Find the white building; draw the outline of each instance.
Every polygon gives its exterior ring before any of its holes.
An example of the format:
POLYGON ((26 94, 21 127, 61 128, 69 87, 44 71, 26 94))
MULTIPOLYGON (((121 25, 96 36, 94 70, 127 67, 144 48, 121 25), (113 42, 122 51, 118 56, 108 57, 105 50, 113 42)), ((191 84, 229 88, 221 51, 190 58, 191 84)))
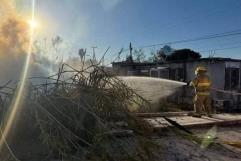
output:
MULTIPOLYGON (((208 71, 208 75, 209 75, 212 82, 212 88, 223 90, 229 93, 222 92, 212 91, 213 101, 214 99, 214 104, 223 104, 226 108, 231 109, 230 107, 235 108, 241 110, 241 95, 229 94, 232 92, 241 92, 241 60, 236 59, 224 58, 200 58, 202 59, 190 60, 186 60, 170 61, 163 63, 141 63, 119 62, 113 63, 113 69, 117 75, 124 75, 147 76, 156 77, 174 80, 178 81, 187 82, 191 81, 195 76, 195 70, 199 65, 206 67, 208 71)), ((187 92, 183 92, 179 95, 185 98, 185 95, 192 94, 187 89, 187 92)))

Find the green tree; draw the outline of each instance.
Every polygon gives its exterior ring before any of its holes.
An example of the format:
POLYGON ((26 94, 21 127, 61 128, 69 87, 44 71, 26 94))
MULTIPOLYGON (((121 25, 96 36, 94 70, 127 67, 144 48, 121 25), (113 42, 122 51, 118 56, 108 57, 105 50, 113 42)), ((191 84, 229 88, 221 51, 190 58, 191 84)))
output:
POLYGON ((172 54, 174 50, 171 46, 167 45, 164 46, 157 51, 154 57, 154 61, 152 62, 165 62, 168 56, 168 55, 172 54))
POLYGON ((201 58, 201 54, 190 49, 182 49, 178 50, 175 50, 172 54, 167 56, 166 61, 182 60, 193 60, 201 58))

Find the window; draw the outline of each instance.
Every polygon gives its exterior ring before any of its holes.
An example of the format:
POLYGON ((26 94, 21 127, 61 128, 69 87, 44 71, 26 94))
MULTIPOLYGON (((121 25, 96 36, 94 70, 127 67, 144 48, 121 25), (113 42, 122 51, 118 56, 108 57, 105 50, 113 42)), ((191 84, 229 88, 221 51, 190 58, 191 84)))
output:
POLYGON ((238 68, 226 68, 225 71, 225 89, 228 90, 234 90, 239 88, 239 79, 240 75, 239 77, 240 69, 238 68))
POLYGON ((171 80, 182 81, 184 80, 184 69, 182 68, 178 68, 174 69, 170 69, 170 78, 171 80))
POLYGON ((185 69, 181 68, 176 69, 178 70, 178 76, 177 80, 179 81, 183 81, 184 79, 184 70, 185 69))
POLYGON ((155 70, 151 71, 151 77, 158 77, 158 71, 153 71, 155 70))
POLYGON ((174 69, 170 69, 170 73, 169 76, 170 74, 170 79, 173 80, 177 79, 176 78, 176 70, 174 69))

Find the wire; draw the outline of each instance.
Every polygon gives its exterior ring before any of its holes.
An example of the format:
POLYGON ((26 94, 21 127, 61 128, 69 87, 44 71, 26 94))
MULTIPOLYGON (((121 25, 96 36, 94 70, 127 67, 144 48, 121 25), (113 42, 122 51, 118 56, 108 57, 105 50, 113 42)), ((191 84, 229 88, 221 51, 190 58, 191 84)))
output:
POLYGON ((222 50, 227 50, 232 49, 241 48, 241 46, 234 46, 234 47, 220 48, 213 49, 198 51, 201 52, 208 52, 222 50))
POLYGON ((226 94, 237 95, 241 96, 241 93, 237 92, 228 91, 216 88, 210 88, 214 91, 224 93, 226 94))
POLYGON ((214 39, 224 37, 228 37, 232 36, 241 35, 241 29, 237 30, 231 31, 215 34, 212 34, 208 35, 195 38, 186 39, 173 41, 160 43, 149 45, 143 46, 139 48, 142 49, 152 47, 164 45, 171 44, 185 43, 190 42, 199 41, 203 40, 214 39))
MULTIPOLYGON (((186 43, 191 42, 206 40, 219 38, 226 37, 241 35, 241 29, 237 29, 237 30, 228 31, 226 32, 218 33, 202 36, 195 38, 185 39, 173 41, 160 43, 139 47, 139 49, 149 48, 163 45, 172 44, 186 43)), ((117 57, 112 60, 115 60, 119 57, 119 52, 114 54, 108 59, 106 60, 108 60, 112 58, 117 55, 117 57)), ((123 53, 129 50, 130 49, 125 49, 121 52, 123 53)), ((230 49, 232 48, 226 48, 222 49, 216 49, 219 50, 223 50, 230 49)), ((112 62, 111 60, 111 63, 107 65, 110 65, 112 62)), ((203 52, 208 52, 206 51, 205 51, 203 52)), ((236 48, 235 46, 234 48, 236 48)), ((202 52, 201 50, 200 52, 202 52)), ((239 49, 239 46, 238 47, 239 49)))
MULTIPOLYGON (((234 30, 221 33, 212 34, 204 36, 202 36, 195 38, 186 39, 173 41, 160 43, 158 44, 149 45, 140 47, 140 49, 148 48, 153 47, 169 44, 171 44, 186 43, 191 42, 205 40, 214 39, 224 37, 228 37, 232 36, 241 35, 241 29, 237 29, 239 30, 234 30)), ((234 46, 236 47, 225 48, 221 48, 208 50, 198 51, 201 52, 206 52, 216 50, 225 50, 229 49, 240 48, 241 46, 234 46)), ((118 58, 120 53, 119 52, 115 54, 109 59, 114 58, 108 65, 109 65, 118 58), (117 55, 117 57, 115 58, 113 57, 117 55)), ((125 49, 121 52, 123 53, 129 50, 127 49, 125 49)))
POLYGON ((120 51, 114 54, 112 54, 112 56, 105 60, 110 60, 110 63, 107 64, 107 66, 111 64, 113 64, 111 63, 115 61, 119 58, 118 57, 122 56, 120 55, 128 51, 130 49, 122 49, 120 53, 120 51), (112 60, 111 61, 111 59, 112 59, 112 60))

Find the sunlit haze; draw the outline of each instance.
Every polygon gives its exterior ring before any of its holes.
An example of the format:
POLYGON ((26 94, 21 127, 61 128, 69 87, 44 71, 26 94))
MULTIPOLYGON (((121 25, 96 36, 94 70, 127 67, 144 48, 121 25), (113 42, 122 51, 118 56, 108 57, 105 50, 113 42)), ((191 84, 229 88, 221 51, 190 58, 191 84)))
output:
MULTIPOLYGON (((199 1, 187 0, 183 1, 175 0, 164 0, 160 1, 154 0, 88 0, 53 0, 49 1, 45 0, 40 0, 36 2, 36 16, 45 22, 41 37, 50 37, 56 35, 60 35, 68 46, 68 51, 65 55, 65 57, 76 55, 79 48, 87 48, 88 52, 92 53, 91 46, 97 46, 97 53, 99 57, 110 45, 111 47, 109 54, 117 52, 123 47, 128 48, 129 43, 132 42, 134 47, 136 48, 148 45, 198 37, 213 34, 237 30, 241 28, 240 14, 241 8, 241 2, 234 0, 215 0, 211 1, 207 0, 199 1)), ((215 56, 240 58, 240 51, 241 40, 240 36, 233 36, 216 39, 170 45, 174 48, 178 49, 183 48, 190 48, 197 51, 201 51, 204 57, 214 53, 215 56), (224 48, 232 48, 230 49, 222 49, 224 48)), ((28 9, 29 0, 19 0, 17 3, 19 11, 24 12, 28 9)), ((146 53, 149 53, 152 48, 145 48, 146 53)), ((162 47, 163 46, 156 46, 155 49, 162 47)), ((123 57, 127 56, 124 53, 123 57)))

